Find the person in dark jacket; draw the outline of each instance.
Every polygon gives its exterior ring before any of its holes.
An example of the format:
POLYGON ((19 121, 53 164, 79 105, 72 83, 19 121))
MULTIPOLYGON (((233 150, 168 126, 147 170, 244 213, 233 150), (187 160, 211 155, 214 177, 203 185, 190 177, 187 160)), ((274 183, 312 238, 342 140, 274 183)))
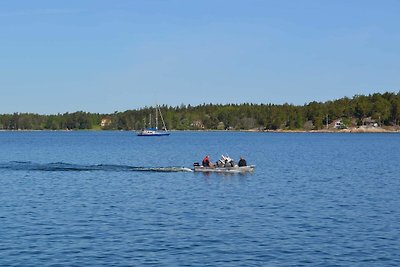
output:
POLYGON ((240 157, 240 159, 238 163, 239 168, 240 167, 247 166, 247 164, 246 160, 242 157, 240 157))

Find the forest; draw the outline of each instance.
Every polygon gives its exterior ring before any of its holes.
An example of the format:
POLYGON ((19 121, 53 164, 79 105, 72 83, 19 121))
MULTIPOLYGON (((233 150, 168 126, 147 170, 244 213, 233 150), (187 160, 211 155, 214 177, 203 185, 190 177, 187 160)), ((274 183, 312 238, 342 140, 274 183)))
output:
MULTIPOLYGON (((398 126, 400 122, 400 91, 396 93, 390 92, 365 95, 356 95, 351 98, 345 97, 335 100, 320 102, 312 101, 301 106, 290 104, 254 104, 250 103, 234 104, 205 104, 194 106, 183 104, 175 107, 163 105, 160 108, 168 130, 297 130, 317 130, 325 128, 337 120, 341 120, 343 127, 352 127, 363 124, 367 121, 374 122, 380 126, 398 126)), ((138 130, 149 125, 149 114, 152 113, 154 122, 154 107, 143 107, 143 108, 108 114, 90 113, 82 111, 52 115, 43 115, 31 113, 0 114, 0 130, 138 130)))

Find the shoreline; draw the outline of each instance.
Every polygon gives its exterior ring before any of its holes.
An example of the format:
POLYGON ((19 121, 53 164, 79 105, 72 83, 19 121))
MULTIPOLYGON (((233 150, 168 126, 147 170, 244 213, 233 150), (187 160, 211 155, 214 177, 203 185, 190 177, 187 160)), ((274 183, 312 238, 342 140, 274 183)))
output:
MULTIPOLYGON (((180 132, 178 131, 187 132, 243 132, 266 133, 400 133, 400 126, 375 127, 367 126, 360 126, 358 127, 350 127, 346 129, 331 129, 309 130, 288 130, 284 129, 272 130, 262 130, 258 129, 240 130, 185 130, 169 130, 169 132, 180 132)), ((28 129, 8 130, 0 129, 0 132, 42 132, 46 131, 51 132, 86 132, 115 131, 129 131, 136 132, 136 130, 112 130, 90 129, 83 129, 75 130, 77 129, 65 130, 52 130, 46 129, 40 130, 28 129)))
POLYGON ((344 129, 331 129, 309 130, 270 130, 258 131, 261 132, 270 132, 291 133, 400 133, 400 127, 389 126, 387 127, 378 127, 364 126, 361 126, 357 127, 351 127, 344 129))

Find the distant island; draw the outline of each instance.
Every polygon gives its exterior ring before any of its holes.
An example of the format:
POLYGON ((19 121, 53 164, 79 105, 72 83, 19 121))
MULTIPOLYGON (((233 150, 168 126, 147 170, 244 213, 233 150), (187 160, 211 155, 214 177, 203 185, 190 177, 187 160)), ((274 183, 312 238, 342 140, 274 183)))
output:
MULTIPOLYGON (((400 93, 387 92, 367 95, 356 95, 351 98, 345 97, 335 100, 320 102, 314 101, 301 106, 290 104, 253 104, 249 103, 237 104, 204 104, 196 106, 184 105, 174 107, 165 105, 160 106, 167 127, 171 130, 206 130, 267 131, 310 132, 314 131, 343 132, 373 132, 400 131, 400 93)), ((0 114, 0 130, 138 130, 144 127, 145 119, 152 111, 153 107, 144 107, 139 109, 109 114, 90 113, 82 111, 61 114, 45 115, 26 113, 0 114)))

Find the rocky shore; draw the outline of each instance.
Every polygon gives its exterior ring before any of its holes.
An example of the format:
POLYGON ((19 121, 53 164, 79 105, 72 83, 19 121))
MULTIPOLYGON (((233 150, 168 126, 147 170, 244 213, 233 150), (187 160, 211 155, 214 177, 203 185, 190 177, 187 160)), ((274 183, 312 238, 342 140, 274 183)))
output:
MULTIPOLYGON (((280 129, 276 130, 265 130, 261 132, 268 132, 297 133, 295 132, 304 133, 400 133, 400 126, 386 126, 382 127, 364 126, 359 126, 357 127, 351 127, 344 129, 334 129, 334 128, 315 130, 284 130, 280 129)), ((260 131, 255 129, 253 130, 250 131, 260 131)))

